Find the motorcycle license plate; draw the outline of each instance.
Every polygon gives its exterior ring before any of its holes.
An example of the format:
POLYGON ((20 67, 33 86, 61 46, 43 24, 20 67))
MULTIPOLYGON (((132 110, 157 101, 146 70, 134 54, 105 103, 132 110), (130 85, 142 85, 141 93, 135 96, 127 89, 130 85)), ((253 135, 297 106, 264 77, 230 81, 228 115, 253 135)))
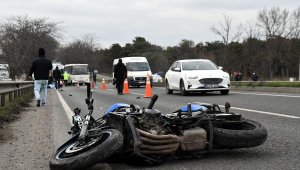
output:
POLYGON ((206 83, 205 88, 215 88, 219 86, 216 84, 207 84, 206 83))

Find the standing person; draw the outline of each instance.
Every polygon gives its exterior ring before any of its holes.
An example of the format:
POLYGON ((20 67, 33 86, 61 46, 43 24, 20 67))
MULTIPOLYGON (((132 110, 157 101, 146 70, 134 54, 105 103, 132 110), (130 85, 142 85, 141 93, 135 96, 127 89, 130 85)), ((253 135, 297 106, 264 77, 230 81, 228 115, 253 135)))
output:
POLYGON ((114 69, 114 77, 116 80, 116 87, 118 91, 118 94, 121 95, 123 94, 123 87, 124 81, 127 77, 127 69, 123 62, 122 64, 122 59, 119 59, 118 63, 117 64, 114 69))
POLYGON ((258 79, 258 77, 256 73, 254 71, 251 77, 253 81, 257 81, 258 79))
POLYGON ((93 80, 96 85, 96 80, 97 76, 95 72, 93 72, 93 80))
POLYGON ((67 72, 66 70, 63 75, 64 79, 64 85, 67 86, 68 86, 68 81, 70 76, 67 72))
POLYGON ((53 72, 53 77, 55 81, 55 86, 57 90, 58 88, 59 90, 60 86, 61 72, 58 67, 57 65, 56 68, 53 72))
POLYGON ((51 75, 52 66, 52 62, 48 59, 45 58, 45 50, 42 48, 39 49, 38 58, 33 61, 31 66, 29 74, 29 75, 31 79, 31 75, 34 74, 34 92, 37 103, 37 107, 40 107, 41 101, 43 106, 44 105, 45 105, 47 101, 47 88, 49 76, 50 73, 51 75))

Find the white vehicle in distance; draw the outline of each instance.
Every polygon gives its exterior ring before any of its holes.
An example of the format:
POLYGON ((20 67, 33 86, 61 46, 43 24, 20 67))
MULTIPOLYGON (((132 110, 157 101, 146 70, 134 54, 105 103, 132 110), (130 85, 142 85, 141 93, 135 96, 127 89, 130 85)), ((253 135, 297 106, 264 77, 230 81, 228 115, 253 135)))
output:
POLYGON ((217 67, 212 61, 205 59, 188 59, 182 60, 175 61, 167 72, 165 77, 166 85, 166 90, 167 94, 170 94, 174 91, 180 91, 181 95, 186 95, 190 92, 195 92, 199 91, 204 93, 211 91, 220 91, 222 95, 226 95, 229 93, 230 85, 230 79, 229 74, 223 71, 221 67, 217 67))
POLYGON ((55 70, 56 68, 57 66, 59 70, 63 72, 64 68, 64 65, 59 62, 53 62, 52 65, 52 69, 55 70))
MULTIPOLYGON (((130 86, 134 86, 138 87, 146 85, 147 75, 150 77, 150 81, 152 85, 152 73, 148 62, 146 58, 144 57, 124 57, 120 59, 122 59, 122 63, 123 63, 126 65, 127 69, 127 77, 128 85, 130 86)), ((118 57, 118 59, 114 59, 113 64, 113 71, 115 66, 118 63, 119 59, 118 57)), ((113 79, 114 77, 114 72, 113 74, 113 79)))
POLYGON ((156 73, 152 75, 153 82, 155 83, 159 82, 163 82, 163 78, 157 73, 156 73))
POLYGON ((69 75, 70 73, 70 79, 68 80, 68 84, 74 85, 77 84, 81 85, 87 82, 90 82, 90 76, 88 64, 66 64, 64 67, 64 71, 66 71, 69 75))
POLYGON ((0 64, 0 81, 9 81, 13 80, 10 78, 8 70, 9 66, 8 64, 0 64))

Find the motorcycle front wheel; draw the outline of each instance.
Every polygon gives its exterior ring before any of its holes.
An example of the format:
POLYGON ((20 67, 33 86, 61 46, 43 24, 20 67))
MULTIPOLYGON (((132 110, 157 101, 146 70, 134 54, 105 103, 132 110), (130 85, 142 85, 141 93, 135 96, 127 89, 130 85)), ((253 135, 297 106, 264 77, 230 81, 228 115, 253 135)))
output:
POLYGON ((75 140, 67 145, 62 147, 54 153, 50 161, 50 169, 53 170, 63 169, 64 170, 70 170, 83 169, 91 166, 108 158, 113 154, 117 152, 121 147, 123 143, 123 138, 122 134, 118 130, 112 129, 105 129, 101 131, 102 135, 91 139, 91 140, 83 145, 77 140, 75 140))
POLYGON ((258 122, 252 120, 246 119, 244 122, 236 123, 225 122, 225 123, 218 125, 220 126, 215 126, 213 132, 213 143, 217 148, 224 149, 248 148, 251 147, 258 146, 262 144, 266 141, 267 137, 267 131, 265 127, 258 122))

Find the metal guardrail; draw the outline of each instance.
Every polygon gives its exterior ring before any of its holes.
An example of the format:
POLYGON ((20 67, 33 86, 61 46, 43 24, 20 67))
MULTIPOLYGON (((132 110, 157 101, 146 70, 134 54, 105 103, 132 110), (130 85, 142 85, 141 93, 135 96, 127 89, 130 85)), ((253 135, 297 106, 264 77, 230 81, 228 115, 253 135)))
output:
POLYGON ((0 81, 0 107, 2 107, 13 101, 13 100, 22 96, 26 94, 32 93, 33 95, 33 85, 34 87, 33 81, 0 81))

